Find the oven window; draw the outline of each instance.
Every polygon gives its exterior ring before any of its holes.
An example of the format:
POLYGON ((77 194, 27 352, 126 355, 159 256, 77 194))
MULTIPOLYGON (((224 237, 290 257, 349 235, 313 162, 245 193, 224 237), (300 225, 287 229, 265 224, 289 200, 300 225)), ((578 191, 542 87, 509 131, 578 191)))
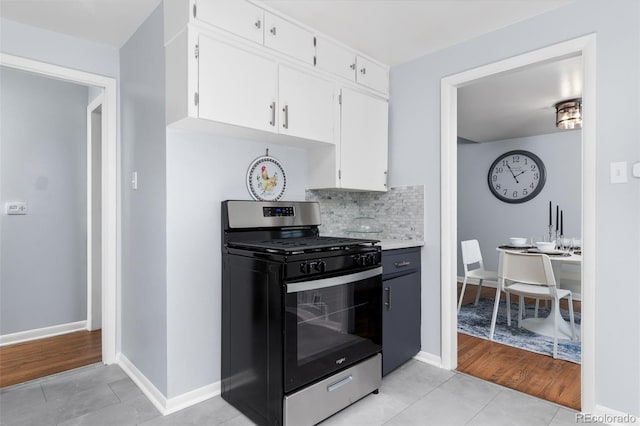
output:
POLYGON ((287 298, 285 335, 287 358, 286 366, 287 375, 290 382, 311 380, 325 375, 380 351, 381 335, 380 277, 357 282, 329 287, 302 291, 288 294, 287 298))

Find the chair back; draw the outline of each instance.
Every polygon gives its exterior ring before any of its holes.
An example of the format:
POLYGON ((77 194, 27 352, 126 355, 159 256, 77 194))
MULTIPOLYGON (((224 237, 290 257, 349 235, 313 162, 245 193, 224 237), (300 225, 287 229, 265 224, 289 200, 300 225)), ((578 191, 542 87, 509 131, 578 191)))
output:
POLYGON ((464 268, 466 274, 468 271, 468 265, 478 263, 480 268, 480 269, 484 269, 482 257, 478 241, 479 240, 467 240, 461 242, 462 261, 464 268))
POLYGON ((498 277, 503 286, 506 286, 505 281, 552 287, 555 291, 556 283, 550 259, 546 254, 536 254, 502 251, 499 258, 498 277))

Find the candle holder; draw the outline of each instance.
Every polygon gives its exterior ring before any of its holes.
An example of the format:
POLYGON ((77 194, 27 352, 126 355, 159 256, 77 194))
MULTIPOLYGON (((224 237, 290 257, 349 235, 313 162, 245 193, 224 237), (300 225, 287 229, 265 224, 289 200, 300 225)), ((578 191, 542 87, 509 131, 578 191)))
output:
POLYGON ((548 235, 549 239, 548 240, 549 242, 553 241, 554 231, 553 227, 552 225, 548 225, 548 235))
POLYGON ((555 230, 555 240, 557 249, 561 244, 562 242, 562 236, 559 230, 555 230))

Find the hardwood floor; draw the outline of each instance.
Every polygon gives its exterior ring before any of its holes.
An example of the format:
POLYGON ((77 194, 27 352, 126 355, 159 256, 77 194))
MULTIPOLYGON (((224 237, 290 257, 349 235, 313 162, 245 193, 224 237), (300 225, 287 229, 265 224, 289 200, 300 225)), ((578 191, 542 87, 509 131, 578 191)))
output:
MULTIPOLYGON (((573 409, 580 410, 581 374, 581 366, 571 362, 557 359, 479 338, 458 333, 458 366, 457 371, 517 390, 573 409)), ((473 303, 477 287, 468 285, 462 304, 473 303)), ((495 297, 495 289, 490 288, 482 288, 481 297, 495 297)), ((579 310, 579 303, 574 303, 575 307, 579 310)))
POLYGON ((91 331, 81 331, 43 339, 0 347, 0 388, 5 387, 98 362, 102 360, 101 337, 101 330, 91 331))

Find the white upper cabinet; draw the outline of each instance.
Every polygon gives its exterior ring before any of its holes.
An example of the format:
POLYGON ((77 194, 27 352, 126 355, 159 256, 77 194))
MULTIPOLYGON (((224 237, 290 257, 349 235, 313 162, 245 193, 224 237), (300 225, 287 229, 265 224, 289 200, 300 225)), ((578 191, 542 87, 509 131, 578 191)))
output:
POLYGON ((262 44, 264 39, 264 10, 246 1, 232 0, 195 0, 196 19, 215 26, 235 34, 246 39, 262 44))
POLYGON ((329 72, 384 94, 388 94, 388 69, 385 67, 365 58, 354 51, 337 44, 323 37, 317 37, 317 45, 316 49, 317 61, 316 65, 318 69, 329 72))
POLYGON ((267 57, 256 54, 200 34, 199 40, 198 79, 199 118, 267 131, 277 132, 277 63, 267 57))
POLYGON ((265 29, 264 44, 265 46, 299 60, 313 66, 315 54, 314 35, 310 32, 277 16, 265 11, 265 29))
POLYGON ((344 48, 322 37, 318 37, 316 49, 317 55, 317 67, 322 70, 332 73, 355 82, 356 57, 356 53, 350 50, 344 48))
POLYGON ((335 143, 335 117, 337 110, 337 103, 334 83, 284 65, 279 66, 279 107, 280 111, 279 132, 283 134, 324 142, 335 143))
POLYGON ((389 78, 387 69, 370 61, 365 58, 358 56, 356 60, 356 81, 361 84, 372 89, 385 93, 388 93, 388 84, 389 78))
POLYGON ((388 144, 388 101, 352 90, 342 88, 340 155, 340 188, 379 191, 387 191, 388 144))

